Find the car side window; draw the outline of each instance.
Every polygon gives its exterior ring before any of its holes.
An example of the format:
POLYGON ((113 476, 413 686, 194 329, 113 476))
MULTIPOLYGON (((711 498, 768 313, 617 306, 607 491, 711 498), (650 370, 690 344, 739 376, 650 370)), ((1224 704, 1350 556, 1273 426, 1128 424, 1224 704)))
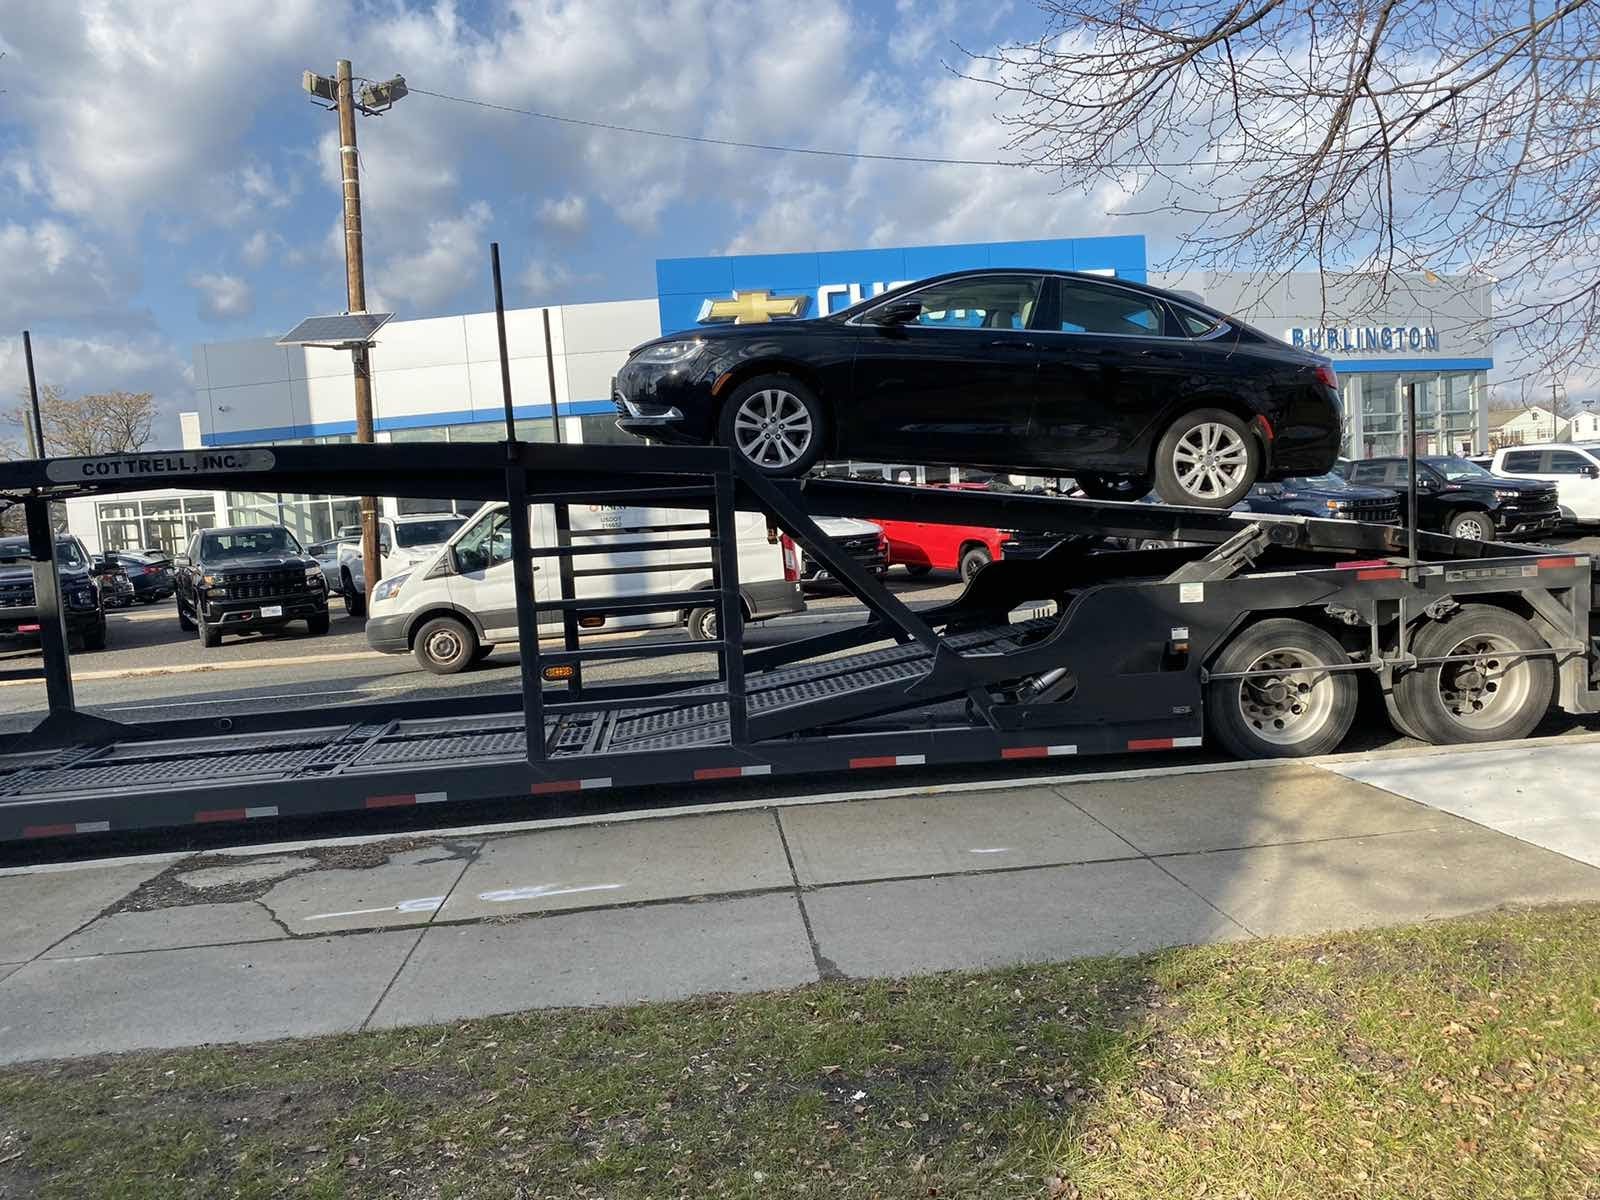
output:
POLYGON ((1155 300, 1121 288, 1106 287, 1074 280, 1062 280, 1059 285, 1059 327, 1061 332, 1151 337, 1163 335, 1162 309, 1155 300))
POLYGON ((1549 465, 1546 470, 1551 474, 1572 475, 1584 475, 1591 464, 1584 456, 1572 451, 1548 451, 1549 465))
POLYGON ((480 571, 511 560, 512 548, 509 515, 504 508, 486 514, 455 544, 454 551, 462 571, 480 571))
MULTIPOLYGON (((1039 276, 982 276, 954 280, 930 286, 910 296, 901 296, 900 301, 917 300, 921 308, 919 316, 903 324, 919 327, 1020 330, 1027 329, 1037 303, 1042 280, 1039 276)), ((872 321, 870 312, 865 320, 872 321)))
POLYGON ((1541 453, 1537 451, 1516 451, 1505 454, 1501 470, 1516 472, 1536 472, 1540 470, 1541 453))

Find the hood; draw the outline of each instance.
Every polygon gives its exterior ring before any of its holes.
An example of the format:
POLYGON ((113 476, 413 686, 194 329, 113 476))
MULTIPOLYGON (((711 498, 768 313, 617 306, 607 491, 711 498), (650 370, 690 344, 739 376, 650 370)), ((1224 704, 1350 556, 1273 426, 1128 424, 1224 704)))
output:
POLYGON ((1352 501, 1383 501, 1398 500, 1400 494, 1393 489, 1357 484, 1332 485, 1300 479, 1291 478, 1283 481, 1284 490, 1297 496, 1352 501))
POLYGON ((1553 481, 1497 476, 1488 479, 1482 478, 1468 481, 1471 485, 1479 487, 1493 487, 1498 490, 1514 492, 1527 495, 1534 495, 1557 492, 1557 486, 1553 481))
POLYGON ((860 519, 833 517, 817 517, 814 521, 824 533, 831 538, 846 538, 880 534, 882 530, 881 526, 860 519))
MULTIPOLYGON (((0 583, 9 584, 25 581, 31 582, 33 577, 32 562, 25 563, 5 562, 0 564, 0 583)), ((63 582, 88 580, 89 572, 81 568, 58 567, 58 575, 63 582)))
POLYGON ((264 554, 258 555, 231 557, 215 563, 200 563, 203 570, 209 573, 222 574, 317 566, 316 561, 292 554, 264 554))

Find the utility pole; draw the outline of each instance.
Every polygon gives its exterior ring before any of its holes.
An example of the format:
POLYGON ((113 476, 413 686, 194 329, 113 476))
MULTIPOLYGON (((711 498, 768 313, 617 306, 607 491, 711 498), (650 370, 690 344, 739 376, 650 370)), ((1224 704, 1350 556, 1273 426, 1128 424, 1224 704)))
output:
POLYGON ((1561 441, 1561 417, 1560 404, 1557 393, 1558 383, 1556 379, 1552 378, 1551 385, 1552 441, 1561 441))
MULTIPOLYGON (((363 87, 359 103, 355 95, 350 60, 338 60, 332 81, 307 70, 303 75, 303 86, 312 96, 332 103, 338 114, 340 141, 339 152, 343 202, 347 288, 347 313, 366 313, 358 154, 355 116, 357 108, 366 115, 379 115, 408 93, 403 76, 363 87)), ((352 347, 353 358, 356 443, 369 444, 373 441, 372 391, 369 346, 361 343, 352 347)), ((365 495, 359 498, 362 533, 363 574, 368 597, 382 576, 377 531, 377 498, 365 495)))

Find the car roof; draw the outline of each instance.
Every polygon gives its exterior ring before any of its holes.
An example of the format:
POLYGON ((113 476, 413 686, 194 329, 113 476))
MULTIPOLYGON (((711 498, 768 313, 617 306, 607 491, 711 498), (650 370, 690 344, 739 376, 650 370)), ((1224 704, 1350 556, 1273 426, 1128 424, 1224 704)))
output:
MULTIPOLYGON (((920 288, 938 282, 997 275, 1025 274, 1077 280, 1100 285, 1116 286, 1158 297, 1177 304, 1200 309, 1231 320, 1226 313, 1189 293, 1180 293, 1123 277, 1052 268, 1033 267, 1020 265, 997 265, 988 267, 962 269, 931 276, 913 281, 906 286, 920 288)), ((869 297, 874 301, 883 297, 869 297)))
POLYGON ((1565 450, 1574 449, 1592 453, 1600 452, 1600 443, 1588 442, 1543 442, 1501 447, 1496 453, 1511 453, 1519 451, 1538 450, 1565 450))
POLYGON ((287 527, 280 524, 261 524, 256 525, 215 527, 199 531, 205 534, 230 534, 275 531, 287 532, 287 527))

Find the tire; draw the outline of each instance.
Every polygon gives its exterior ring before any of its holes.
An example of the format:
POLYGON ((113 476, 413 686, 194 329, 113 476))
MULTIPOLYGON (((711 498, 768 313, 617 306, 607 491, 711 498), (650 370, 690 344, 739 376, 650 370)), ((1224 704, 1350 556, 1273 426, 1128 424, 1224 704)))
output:
POLYGON ((107 626, 103 615, 95 628, 85 633, 83 640, 84 650, 92 652, 106 650, 107 640, 107 626))
POLYGON ((906 564, 906 569, 908 574, 911 578, 918 579, 924 578, 930 574, 933 568, 930 564, 906 564))
POLYGON ((796 379, 783 375, 764 375, 750 379, 736 388, 723 405, 718 424, 718 440, 764 474, 773 477, 794 477, 806 473, 820 457, 827 435, 826 416, 821 402, 808 387, 796 379))
POLYGON ((221 628, 212 625, 206 620, 202 611, 198 613, 196 622, 203 646, 210 648, 215 648, 221 645, 223 634, 221 628))
POLYGON ((690 611, 685 622, 690 640, 698 642, 707 642, 716 641, 719 636, 719 626, 717 610, 710 606, 700 606, 690 611))
POLYGON ((330 615, 325 611, 307 618, 307 626, 309 634, 313 636, 325 635, 329 632, 331 623, 330 615))
POLYGON ((417 630, 413 645, 413 652, 419 664, 430 673, 444 675, 460 673, 473 663, 479 646, 477 638, 473 630, 463 622, 453 617, 437 617, 425 623, 417 630))
POLYGON ((196 628, 196 624, 186 611, 181 598, 177 602, 177 607, 178 623, 181 630, 185 632, 194 632, 196 628))
POLYGON ((1155 490, 1166 503, 1225 509, 1243 499, 1262 473, 1262 451, 1256 437, 1244 420, 1222 409, 1207 408, 1182 415, 1164 433, 1157 444, 1155 464, 1155 490))
POLYGON ((1445 532, 1450 536, 1469 541, 1488 541, 1494 538, 1494 521, 1486 511, 1469 509, 1453 514, 1446 523, 1445 532))
POLYGON ((495 648, 492 644, 490 645, 480 645, 477 649, 473 657, 473 662, 475 665, 486 661, 495 648))
POLYGON ((1404 674, 1394 684, 1395 703, 1402 721, 1420 738, 1436 745, 1520 739, 1532 731, 1546 714, 1554 697, 1556 670, 1549 656, 1505 660, 1506 653, 1546 647, 1546 642, 1526 620, 1501 608, 1482 604, 1463 606, 1444 620, 1429 622, 1417 631, 1410 647, 1419 659, 1478 654, 1472 662, 1430 664, 1404 674))
POLYGON ((1289 758, 1329 753, 1341 743, 1355 718, 1359 697, 1359 683, 1353 672, 1317 672, 1305 668, 1346 663, 1350 658, 1338 641, 1322 629, 1293 618, 1270 618, 1250 625, 1237 634, 1217 658, 1212 669, 1216 674, 1283 668, 1285 675, 1214 681, 1207 685, 1205 700, 1206 727, 1211 736, 1239 758, 1289 758))
POLYGON ((976 545, 965 549, 960 557, 958 569, 962 582, 968 582, 984 567, 993 561, 991 553, 986 546, 976 545))
POLYGON ((353 579, 347 570, 341 573, 341 588, 346 614, 352 617, 358 618, 365 615, 366 607, 366 599, 364 591, 358 591, 353 584, 353 579))
POLYGON ((1136 501, 1141 499, 1151 491, 1151 480, 1144 476, 1105 475, 1091 473, 1074 476, 1074 482, 1090 499, 1107 500, 1136 501))

